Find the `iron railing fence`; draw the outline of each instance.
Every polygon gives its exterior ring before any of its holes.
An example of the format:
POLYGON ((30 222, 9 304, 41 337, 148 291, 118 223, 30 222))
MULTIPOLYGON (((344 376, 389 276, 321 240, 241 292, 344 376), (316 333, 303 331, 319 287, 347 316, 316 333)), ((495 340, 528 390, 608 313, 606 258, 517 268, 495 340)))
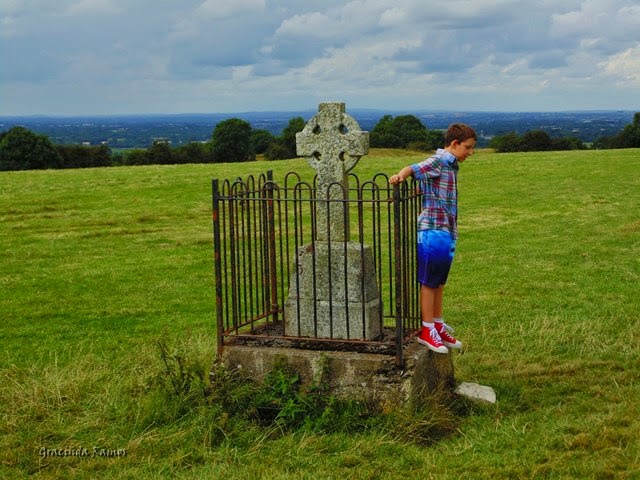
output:
MULTIPOLYGON (((272 171, 263 174, 232 181, 212 180, 214 262, 218 355, 229 342, 238 343, 276 345, 316 349, 350 350, 395 355, 397 364, 403 365, 403 347, 420 327, 419 290, 415 274, 416 219, 420 210, 420 195, 413 181, 390 187, 387 175, 378 174, 371 180, 362 182, 353 174, 349 175, 350 188, 344 200, 316 199, 315 180, 309 184, 294 172, 287 173, 281 186, 273 180, 272 171), (296 254, 303 247, 315 250, 319 204, 326 210, 342 209, 342 218, 346 219, 343 238, 371 250, 375 267, 375 279, 380 295, 381 325, 379 338, 368 339, 359 331, 341 338, 284 332, 285 305, 292 283, 297 284, 296 254)), ((324 238, 331 243, 331 225, 324 238)), ((336 184, 328 188, 344 188, 336 184)))

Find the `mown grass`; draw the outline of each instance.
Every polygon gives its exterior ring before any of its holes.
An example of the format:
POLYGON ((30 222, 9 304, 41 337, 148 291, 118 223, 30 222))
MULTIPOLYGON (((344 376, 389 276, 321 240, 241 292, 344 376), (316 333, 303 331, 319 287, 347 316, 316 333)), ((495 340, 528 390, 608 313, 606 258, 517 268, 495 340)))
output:
MULTIPOLYGON (((213 361, 215 340, 209 179, 243 176, 273 169, 276 180, 292 169, 309 176, 312 170, 301 160, 238 164, 131 167, 66 171, 0 173, 0 304, 2 348, 0 352, 0 476, 6 478, 374 478, 637 478, 640 474, 640 352, 638 283, 640 274, 640 151, 634 150, 557 153, 477 154, 462 166, 460 177, 460 242, 446 295, 446 316, 466 346, 454 359, 457 379, 491 385, 498 393, 496 406, 472 406, 456 419, 456 431, 428 446, 388 429, 374 426, 354 432, 275 431, 245 419, 224 416, 210 403, 167 394, 160 381, 164 368, 157 341, 162 338, 206 372, 213 361), (126 457, 40 457, 40 448, 126 448, 126 457)), ((374 151, 360 162, 355 171, 363 179, 381 171, 391 173, 423 156, 415 153, 374 151)))

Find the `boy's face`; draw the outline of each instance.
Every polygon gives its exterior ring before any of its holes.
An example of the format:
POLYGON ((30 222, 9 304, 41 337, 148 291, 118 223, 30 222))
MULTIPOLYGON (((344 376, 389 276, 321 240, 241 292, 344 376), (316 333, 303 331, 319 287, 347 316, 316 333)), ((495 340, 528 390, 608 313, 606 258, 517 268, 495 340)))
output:
POLYGON ((457 141, 459 140, 454 140, 447 149, 447 150, 457 158, 459 162, 464 162, 465 159, 473 154, 476 142, 476 139, 470 138, 462 142, 457 141))

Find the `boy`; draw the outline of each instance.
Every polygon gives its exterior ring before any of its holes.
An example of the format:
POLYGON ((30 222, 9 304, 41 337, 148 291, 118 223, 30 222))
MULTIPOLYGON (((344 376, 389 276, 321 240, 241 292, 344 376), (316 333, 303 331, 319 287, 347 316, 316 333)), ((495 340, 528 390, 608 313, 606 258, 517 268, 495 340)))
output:
POLYGON ((447 353, 449 348, 461 348, 462 344, 450 334, 451 329, 443 322, 442 313, 443 291, 454 256, 457 237, 457 174, 460 164, 473 154, 477 138, 475 131, 467 125, 460 123, 450 125, 445 135, 445 148, 437 150, 434 155, 420 163, 405 167, 397 174, 390 177, 389 182, 395 185, 403 182, 413 175, 419 182, 422 195, 422 211, 418 217, 417 248, 417 277, 420 284, 420 302, 422 329, 417 341, 438 353, 447 353))

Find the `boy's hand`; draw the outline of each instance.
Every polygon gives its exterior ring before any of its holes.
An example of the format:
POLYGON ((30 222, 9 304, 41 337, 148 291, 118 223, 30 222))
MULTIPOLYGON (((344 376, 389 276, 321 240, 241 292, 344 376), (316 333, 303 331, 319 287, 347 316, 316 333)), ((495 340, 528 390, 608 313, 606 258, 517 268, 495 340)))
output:
POLYGON ((405 180, 400 174, 394 174, 396 175, 392 175, 389 179, 389 183, 393 185, 401 183, 405 180))

